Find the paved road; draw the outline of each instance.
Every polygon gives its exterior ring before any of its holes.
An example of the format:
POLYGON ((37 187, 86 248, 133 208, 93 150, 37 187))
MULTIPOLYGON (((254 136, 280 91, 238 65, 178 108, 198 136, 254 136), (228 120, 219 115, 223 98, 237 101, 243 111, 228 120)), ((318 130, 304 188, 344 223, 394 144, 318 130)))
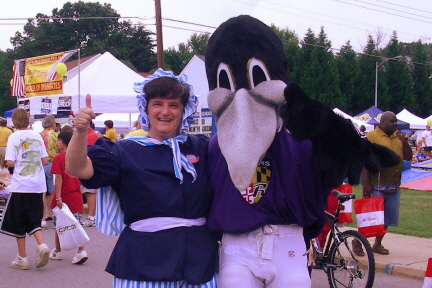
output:
MULTIPOLYGON (((18 270, 9 268, 10 262, 16 257, 17 251, 15 238, 4 235, 0 233, 0 245, 1 249, 0 264, 0 288, 18 287, 23 288, 49 288, 53 287, 70 288, 80 287, 81 288, 87 288, 112 287, 112 276, 104 271, 105 266, 108 260, 110 254, 117 240, 117 237, 104 235, 98 232, 95 227, 85 227, 90 239, 86 247, 89 257, 88 261, 82 265, 75 265, 71 264, 72 259, 76 251, 63 251, 63 260, 57 261, 51 259, 45 267, 37 269, 33 266, 37 256, 35 250, 36 242, 34 237, 28 237, 26 243, 27 254, 29 258, 30 270, 18 270)), ((43 231, 44 239, 50 249, 54 248, 54 236, 55 230, 50 228, 43 231)), ((48 227, 51 227, 51 221, 48 221, 48 227)))
MULTIPOLYGON (((86 247, 90 259, 84 265, 74 265, 70 263, 76 251, 65 251, 63 254, 63 260, 59 261, 50 260, 47 266, 39 269, 34 268, 34 262, 36 257, 35 248, 36 243, 33 237, 27 238, 26 245, 30 263, 30 270, 25 271, 9 268, 10 261, 14 259, 17 253, 16 243, 15 239, 0 233, 0 245, 1 249, 0 264, 0 288, 31 288, 49 288, 53 287, 70 288, 107 288, 112 286, 112 276, 104 271, 105 266, 117 239, 115 236, 107 236, 97 232, 95 227, 85 227, 86 230, 91 240, 86 247)), ((423 280, 404 278, 398 276, 381 273, 377 273, 377 277, 374 287, 413 288, 418 288, 422 287, 423 280)), ((328 288, 329 286, 324 271, 314 270, 312 276, 312 288, 328 288)), ((50 249, 54 247, 54 229, 47 229, 42 231, 48 245, 50 249)), ((48 222, 49 228, 52 222, 48 222)))

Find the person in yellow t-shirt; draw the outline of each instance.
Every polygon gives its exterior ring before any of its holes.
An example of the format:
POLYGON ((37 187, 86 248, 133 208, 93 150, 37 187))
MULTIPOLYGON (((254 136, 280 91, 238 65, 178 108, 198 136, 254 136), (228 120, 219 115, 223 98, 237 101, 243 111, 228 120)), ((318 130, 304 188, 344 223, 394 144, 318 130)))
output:
POLYGON ((114 125, 112 120, 106 120, 104 123, 106 130, 105 134, 103 136, 109 139, 110 139, 111 142, 116 142, 117 140, 117 134, 113 126, 114 125))
POLYGON ((132 131, 125 136, 125 138, 128 138, 134 136, 147 136, 147 131, 143 130, 140 122, 138 121, 140 120, 136 120, 134 123, 134 127, 132 131))
POLYGON ((7 128, 7 120, 3 118, 0 118, 0 153, 5 151, 9 135, 13 133, 12 132, 11 130, 7 128))

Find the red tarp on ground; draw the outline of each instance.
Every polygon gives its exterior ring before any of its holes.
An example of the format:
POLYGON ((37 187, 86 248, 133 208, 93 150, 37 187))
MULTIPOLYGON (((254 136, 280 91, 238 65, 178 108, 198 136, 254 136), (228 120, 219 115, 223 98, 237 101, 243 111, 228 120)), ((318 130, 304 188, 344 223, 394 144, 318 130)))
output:
POLYGON ((400 188, 405 189, 421 190, 428 191, 432 192, 432 176, 429 176, 424 178, 410 182, 405 183, 400 186, 400 188))

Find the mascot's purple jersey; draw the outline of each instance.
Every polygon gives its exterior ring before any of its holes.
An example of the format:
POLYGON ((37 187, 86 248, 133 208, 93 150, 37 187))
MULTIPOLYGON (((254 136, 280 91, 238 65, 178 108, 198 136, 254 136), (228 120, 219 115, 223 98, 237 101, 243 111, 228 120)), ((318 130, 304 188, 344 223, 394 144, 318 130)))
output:
POLYGON ((220 151, 217 134, 211 139, 209 149, 210 175, 215 194, 207 226, 212 230, 228 233, 244 233, 252 231, 267 224, 282 225, 296 224, 304 228, 305 240, 317 236, 320 232, 325 221, 324 208, 330 189, 318 168, 314 159, 312 143, 308 140, 302 141, 296 141, 284 130, 276 135, 264 158, 271 163, 272 170, 268 188, 260 201, 255 205, 249 204, 235 187, 229 175, 227 163, 220 151))

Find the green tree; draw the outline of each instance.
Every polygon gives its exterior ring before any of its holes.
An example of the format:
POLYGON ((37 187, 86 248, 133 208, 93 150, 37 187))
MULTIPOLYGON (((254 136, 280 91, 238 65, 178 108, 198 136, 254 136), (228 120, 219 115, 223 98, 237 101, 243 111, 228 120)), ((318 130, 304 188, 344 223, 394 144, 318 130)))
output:
POLYGON ((343 46, 342 46, 335 59, 337 66, 339 78, 339 85, 343 101, 343 104, 339 108, 345 111, 349 114, 353 114, 357 107, 352 106, 357 102, 354 100, 356 88, 355 82, 356 76, 358 70, 357 61, 357 54, 353 49, 349 41, 343 46))
POLYGON ((208 41, 210 36, 206 33, 202 34, 194 33, 191 37, 187 42, 187 47, 190 52, 194 55, 205 55, 208 41))
POLYGON ((287 28, 281 29, 272 24, 271 29, 279 36, 282 41, 284 48, 285 54, 287 55, 290 74, 290 80, 295 81, 293 82, 298 82, 297 72, 299 52, 300 52, 299 39, 295 32, 287 28))
MULTIPOLYGON (((358 71, 355 83, 356 87, 354 96, 351 100, 350 107, 351 105, 352 109, 351 113, 357 114, 375 104, 374 98, 375 92, 375 71, 376 63, 380 58, 377 56, 379 55, 372 35, 369 35, 367 44, 364 49, 358 60, 358 71)), ((379 83, 378 87, 383 91, 385 87, 379 83)), ((382 77, 381 73, 378 75, 382 77)))
POLYGON ((431 97, 432 93, 432 80, 430 77, 432 74, 431 64, 427 54, 427 46, 420 41, 418 41, 415 45, 412 61, 413 61, 412 65, 413 89, 415 104, 411 111, 416 114, 423 118, 427 117, 432 114, 432 108, 430 104, 431 97))
POLYGON ((209 34, 200 34, 194 33, 191 37, 186 43, 182 43, 178 44, 178 49, 171 47, 164 51, 164 60, 166 67, 165 69, 170 69, 174 74, 178 75, 185 67, 190 60, 194 55, 205 55, 206 50, 209 37, 209 34))
POLYGON ((0 116, 3 116, 5 111, 9 110, 16 107, 16 97, 10 97, 10 81, 12 77, 12 68, 13 62, 10 56, 11 51, 5 52, 0 50, 0 116))
POLYGON ((309 67, 309 63, 312 62, 312 54, 317 44, 317 40, 312 30, 309 27, 304 37, 300 42, 301 46, 301 50, 298 52, 297 63, 298 63, 295 77, 297 82, 309 96, 310 97, 315 99, 313 93, 312 87, 313 87, 312 83, 314 76, 310 74, 314 71, 307 73, 309 67), (309 79, 310 76, 313 79, 309 79))
MULTIPOLYGON (((412 89, 412 79, 408 63, 405 58, 396 60, 390 59, 384 63, 387 69, 385 74, 388 87, 388 93, 383 97, 382 101, 381 110, 389 110, 398 113, 403 109, 409 107, 413 107, 414 103, 414 97, 412 89)), ((386 48, 386 56, 389 58, 393 58, 404 55, 404 48, 398 41, 396 32, 394 32, 389 44, 386 48)))
POLYGON ((173 47, 171 47, 164 51, 164 60, 166 67, 166 69, 170 69, 173 73, 177 75, 181 73, 181 72, 187 64, 190 59, 191 59, 193 55, 189 50, 184 43, 180 43, 179 45, 178 43, 178 50, 177 50, 173 47))
POLYGON ((344 105, 339 86, 338 72, 336 67, 334 54, 332 52, 331 47, 331 43, 328 39, 322 26, 318 37, 314 37, 314 35, 310 29, 302 42, 302 53, 301 61, 303 61, 304 67, 299 83, 310 97, 325 103, 331 107, 340 107, 344 105))
POLYGON ((147 71, 154 67, 156 62, 153 50, 154 44, 150 37, 152 33, 146 30, 141 26, 135 27, 128 21, 119 21, 120 15, 109 4, 89 3, 80 1, 75 3, 68 2, 64 4, 62 9, 54 8, 51 16, 38 13, 34 20, 29 19, 22 35, 19 31, 11 39, 14 48, 14 58, 26 58, 80 48, 82 57, 108 51, 121 60, 129 61, 140 71, 147 71))

